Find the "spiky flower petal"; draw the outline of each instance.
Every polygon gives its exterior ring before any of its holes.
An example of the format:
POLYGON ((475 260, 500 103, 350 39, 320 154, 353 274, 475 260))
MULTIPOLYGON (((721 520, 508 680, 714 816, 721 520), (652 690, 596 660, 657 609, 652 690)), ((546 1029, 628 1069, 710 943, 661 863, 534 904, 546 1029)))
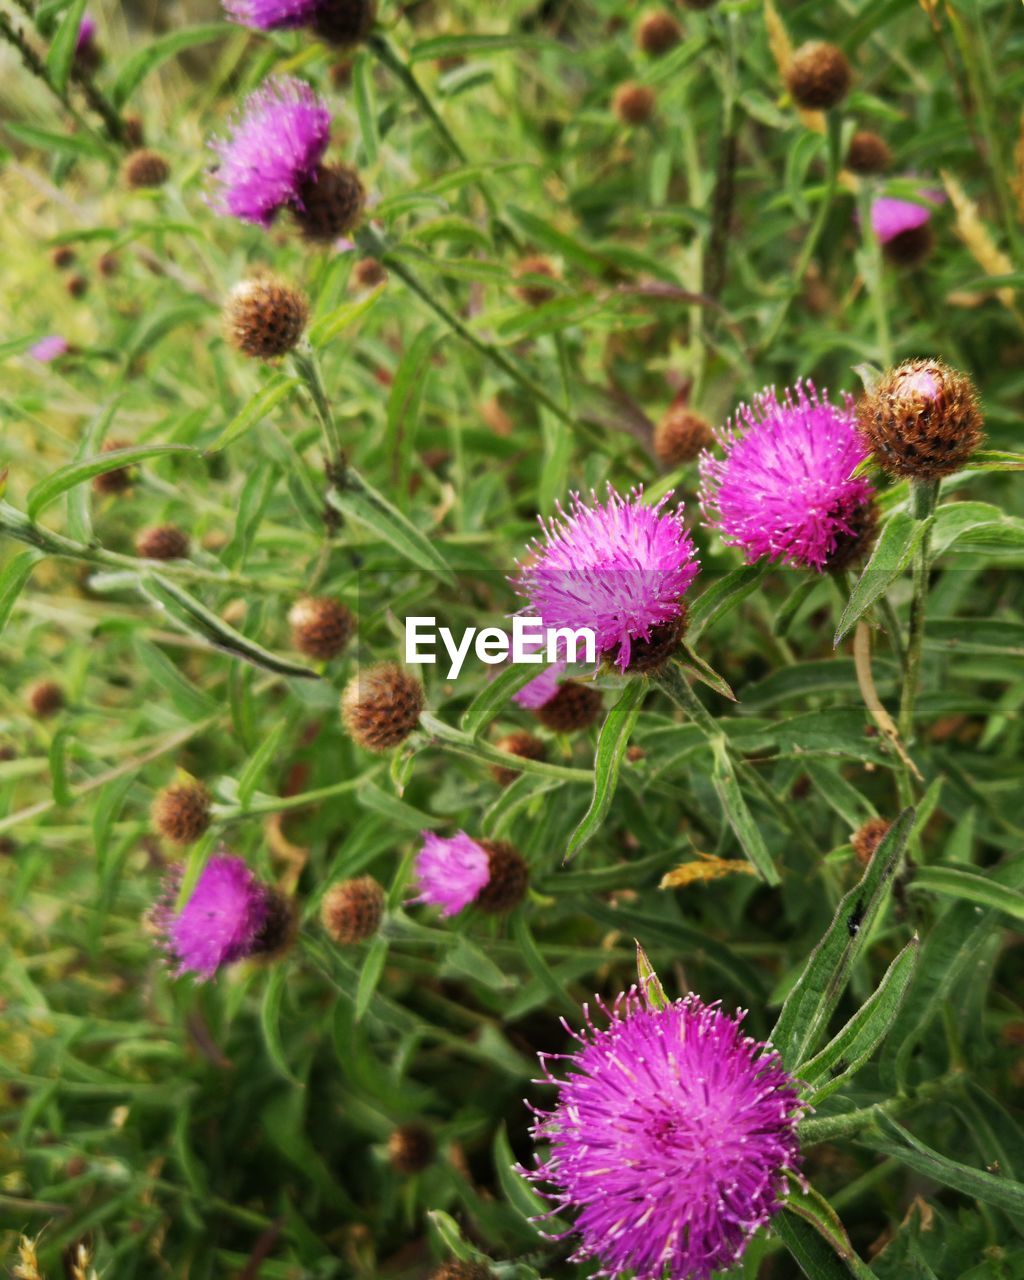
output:
POLYGON ((319 6, 319 0, 223 0, 224 7, 230 17, 241 24, 254 29, 265 31, 296 28, 311 24, 315 17, 319 6))
POLYGON ((450 917, 461 911, 477 898, 487 884, 490 877, 489 856, 484 848, 461 830, 449 839, 425 830, 423 847, 415 859, 415 872, 420 893, 413 901, 438 906, 443 916, 450 917))

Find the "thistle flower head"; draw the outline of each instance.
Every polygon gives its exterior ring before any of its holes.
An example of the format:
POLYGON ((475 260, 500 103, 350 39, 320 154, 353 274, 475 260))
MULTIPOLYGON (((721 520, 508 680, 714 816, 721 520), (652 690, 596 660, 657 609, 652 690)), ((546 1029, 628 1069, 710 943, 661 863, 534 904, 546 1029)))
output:
POLYGON ((86 12, 81 19, 76 37, 75 51, 80 52, 95 39, 97 31, 97 25, 93 17, 86 12))
MULTIPOLYGON (((926 225, 932 217, 933 209, 927 204, 885 196, 879 196, 871 204, 871 221, 872 229, 878 241, 884 245, 898 236, 926 225)), ((921 195, 931 197, 932 193, 922 190, 921 195)))
POLYGON ((209 144, 219 161, 213 176, 219 188, 212 202, 217 211, 266 228, 281 207, 301 204, 301 189, 317 169, 329 142, 331 116, 326 104, 304 81, 289 77, 272 78, 248 98, 227 139, 215 139, 209 144))
POLYGON ((518 705, 528 710, 537 710, 556 696, 559 686, 559 678, 567 667, 565 661, 558 661, 549 665, 514 694, 511 699, 518 705))
POLYGON ((413 901, 437 906, 445 917, 453 916, 464 909, 480 895, 490 879, 489 857, 485 848, 461 830, 448 839, 426 830, 423 834, 424 843, 415 860, 415 873, 420 894, 413 901))
POLYGON ((694 544, 682 521, 682 509, 666 511, 667 496, 654 506, 644 506, 640 489, 623 499, 609 484, 607 501, 601 504, 593 494, 590 506, 574 493, 568 514, 559 506, 557 517, 542 523, 544 541, 535 540, 531 563, 521 566, 513 585, 528 602, 529 611, 550 628, 593 629, 599 653, 614 652, 621 671, 629 665, 633 643, 650 638, 652 630, 680 616, 683 597, 699 570, 694 544))
POLYGON ((541 1055, 547 1081, 558 1087, 558 1100, 552 1113, 538 1112, 533 1131, 536 1141, 550 1144, 550 1154, 527 1177, 551 1187, 555 1211, 578 1209, 574 1231, 581 1239, 573 1260, 598 1259, 606 1276, 632 1271, 638 1280, 705 1280, 716 1270, 728 1268, 741 1256, 751 1235, 778 1211, 786 1171, 799 1161, 795 1128, 801 1112, 796 1085, 773 1050, 741 1033, 742 1014, 731 1017, 692 994, 663 1008, 649 1007, 634 990, 606 1011, 609 1025, 599 1028, 590 1020, 577 1038, 580 1048, 568 1055, 541 1055), (561 1057, 571 1068, 562 1079, 552 1075, 548 1063, 561 1057))
POLYGON ((726 542, 743 548, 749 563, 765 555, 788 564, 824 569, 864 527, 860 515, 873 496, 870 482, 852 475, 868 451, 856 428, 852 399, 847 396, 837 408, 810 383, 798 383, 779 400, 771 387, 739 409, 736 423, 716 435, 725 455, 719 460, 705 450, 700 459, 702 508, 709 523, 720 529, 726 542))
POLYGON ((844 53, 837 46, 821 41, 810 41, 798 48, 794 54, 787 75, 787 85, 794 101, 802 108, 808 110, 829 109, 839 104, 848 94, 852 77, 851 67, 844 53))
POLYGON ((29 348, 28 355, 37 362, 44 363, 49 363, 68 353, 70 349, 68 342, 61 335, 49 335, 42 338, 29 348))
POLYGON ((260 936, 269 914, 269 890, 257 880, 241 857, 219 852, 209 859, 184 908, 179 912, 174 909, 182 878, 181 866, 172 868, 166 880, 162 897, 152 914, 152 919, 162 936, 162 944, 169 957, 175 976, 192 973, 202 980, 212 979, 220 968, 254 953, 258 948, 260 936))
POLYGON ((315 17, 320 0, 223 0, 225 10, 233 20, 249 28, 266 31, 296 28, 309 25, 315 17))

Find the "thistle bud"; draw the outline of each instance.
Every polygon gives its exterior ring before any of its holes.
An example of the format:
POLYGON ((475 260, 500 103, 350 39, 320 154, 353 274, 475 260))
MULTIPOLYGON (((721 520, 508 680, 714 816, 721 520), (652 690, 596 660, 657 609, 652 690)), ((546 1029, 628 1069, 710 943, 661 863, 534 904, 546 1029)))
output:
POLYGON ((326 42, 337 47, 349 47, 365 40, 374 23, 376 15, 376 0, 322 0, 316 6, 313 28, 317 35, 326 42))
POLYGON ((124 140, 132 150, 140 150, 144 145, 144 127, 140 116, 136 114, 130 114, 124 116, 122 121, 124 140))
POLYGON ((648 86, 633 82, 628 82, 619 86, 615 91, 612 103, 613 112, 621 123, 634 126, 642 125, 648 122, 653 115, 656 101, 654 91, 648 86))
POLYGON ((110 253, 105 253, 97 260, 97 267, 102 277, 108 279, 118 274, 119 268, 119 262, 116 254, 110 253))
POLYGON ((288 616, 294 647, 307 656, 315 659, 327 661, 337 657, 347 646, 355 629, 355 618, 349 609, 341 602, 327 597, 309 597, 298 601, 291 609, 288 616))
POLYGON ((641 21, 636 29, 636 42, 641 51, 652 57, 661 56, 679 44, 682 38, 682 31, 680 25, 670 13, 664 10, 649 12, 641 21))
POLYGON ((395 662, 384 662, 360 672, 350 681, 342 696, 341 710, 344 726, 356 744, 366 750, 377 753, 386 751, 405 741, 417 727, 425 702, 423 686, 418 680, 404 672, 395 662))
POLYGON ((33 715, 40 719, 47 719, 58 713, 65 706, 65 698, 63 690, 60 685, 52 681, 42 680, 31 685, 27 692, 27 702, 28 708, 33 715))
MULTIPOLYGON (((516 731, 505 736, 496 743, 497 749, 528 760, 541 761, 546 757, 546 744, 534 735, 524 731, 516 731)), ((492 776, 502 786, 510 785, 521 775, 519 770, 501 765, 492 765, 491 770, 492 776)))
POLYGON ((349 946, 366 941, 376 933, 383 917, 385 898, 383 889, 373 877, 367 875, 343 881, 332 886, 325 895, 321 907, 321 923, 328 934, 338 945, 349 946))
POLYGON ((320 165, 313 176, 301 186, 293 214, 305 240, 326 245, 356 229, 361 219, 365 201, 365 192, 356 170, 340 165, 320 165))
POLYGON ((386 269, 377 259, 367 257, 356 262, 352 270, 351 280, 354 286, 361 290, 368 290, 376 288, 387 281, 388 277, 386 269))
POLYGON ((879 464, 892 475, 932 479, 953 473, 962 468, 983 438, 983 421, 973 380, 936 359, 915 358, 885 372, 872 391, 857 404, 857 424, 874 452, 879 464))
POLYGON ((273 888, 265 887, 263 901, 265 916, 262 926, 252 943, 250 954, 253 958, 268 961, 277 960, 289 951, 296 935, 298 922, 294 905, 290 898, 273 888))
POLYGON ((519 852, 508 843, 481 839, 477 842, 488 854, 488 880, 475 898, 475 905, 488 914, 503 914, 512 910, 522 902, 526 894, 529 877, 528 866, 519 852))
POLYGON ((658 423, 654 435, 654 450, 660 462, 667 467, 673 468, 694 460, 705 448, 710 448, 713 442, 713 432, 709 422, 677 399, 669 408, 658 423))
MULTIPOLYGON (((130 487, 134 478, 134 467, 118 467, 109 471, 103 472, 93 477, 92 484, 94 491, 101 494, 121 494, 130 487)), ((105 442, 100 452, 107 453, 130 447, 132 442, 117 438, 105 442)))
POLYGON ((420 1173, 433 1162, 436 1152, 436 1144, 432 1134, 425 1126, 418 1124, 409 1124, 401 1126, 393 1131, 388 1140, 388 1153, 391 1164, 397 1172, 408 1175, 420 1173))
POLYGON ((229 342, 241 353, 253 358, 269 360, 283 356, 294 348, 300 340, 308 318, 308 300, 302 292, 289 284, 268 275, 239 282, 231 291, 223 313, 224 331, 229 342))
POLYGON ((584 729, 592 725, 600 718, 603 702, 600 692, 591 686, 570 680, 561 684, 554 696, 533 712, 543 725, 554 732, 566 733, 584 729))
POLYGON ((530 277, 542 277, 557 281, 558 275, 552 263, 547 258, 540 256, 532 256, 521 260, 514 269, 515 277, 524 281, 515 288, 516 295, 526 304, 532 306, 542 305, 555 297, 555 290, 531 280, 530 277))
POLYGON ((891 828, 891 822, 881 817, 873 817, 866 822, 851 836, 851 842, 858 862, 863 866, 867 866, 871 860, 882 840, 891 828))
POLYGON ((494 1280, 493 1273, 486 1265, 476 1262, 457 1260, 450 1260, 434 1271, 430 1276, 430 1280, 494 1280))
POLYGON ((65 283, 65 287, 69 295, 76 300, 85 296, 89 288, 89 278, 81 273, 77 273, 68 277, 65 283))
POLYGON ((182 846, 192 844, 204 834, 210 826, 212 797, 206 787, 195 779, 170 785, 159 792, 154 801, 151 812, 152 823, 157 832, 171 843, 182 846))
POLYGON ((880 174, 887 170, 891 161, 891 152, 885 141, 877 134, 871 131, 857 131, 850 141, 846 162, 849 169, 855 173, 866 176, 880 174))
POLYGON ((837 106, 846 96, 850 87, 852 76, 850 65, 844 53, 837 46, 819 41, 804 43, 795 53, 787 74, 787 83, 792 98, 799 107, 809 110, 826 110, 837 106))
POLYGON ((146 528, 137 535, 135 544, 137 553, 143 559, 166 561, 185 558, 188 554, 189 544, 187 535, 177 526, 168 524, 146 528))
POLYGON ((76 259, 76 253, 73 247, 69 245, 61 245, 54 248, 51 254, 51 261, 55 269, 60 270, 65 270, 75 263, 76 259))
POLYGON ((162 187, 170 177, 170 168, 167 162, 160 154, 148 149, 133 151, 124 162, 122 172, 125 183, 131 189, 136 190, 162 187))

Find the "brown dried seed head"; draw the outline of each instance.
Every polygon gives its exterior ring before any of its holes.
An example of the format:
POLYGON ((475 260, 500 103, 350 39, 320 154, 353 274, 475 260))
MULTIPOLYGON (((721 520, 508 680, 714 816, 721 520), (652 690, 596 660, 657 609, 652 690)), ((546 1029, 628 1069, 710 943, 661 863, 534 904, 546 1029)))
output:
POLYGON ((188 555, 189 543, 187 535, 177 526, 168 524, 146 528, 139 533, 136 539, 136 551, 140 558, 158 560, 172 560, 184 558, 188 555))
POLYGON ((613 96, 612 107, 615 115, 622 123, 637 126, 647 123, 653 115, 656 99, 654 91, 648 86, 633 82, 628 82, 618 86, 613 96))
POLYGON ((300 190, 301 206, 293 207, 293 215, 305 239, 312 242, 326 244, 355 230, 361 220, 365 201, 365 192, 356 170, 341 165, 327 166, 322 164, 300 190))
POLYGON ((850 839, 859 864, 866 866, 870 861, 882 840, 891 828, 891 822, 883 818, 875 817, 866 821, 850 839))
POLYGON ((172 843, 180 845, 187 845, 196 842, 210 826, 212 797, 206 787, 198 781, 192 780, 171 785, 158 792, 152 807, 151 816, 154 828, 159 834, 172 843))
POLYGON ((376 0, 323 0, 317 6, 313 26, 316 33, 325 41, 338 47, 348 47, 362 42, 370 32, 376 17, 376 0))
POLYGON ((119 261, 116 254, 108 253, 101 256, 97 262, 97 267, 101 275, 105 278, 110 278, 118 274, 119 268, 119 261))
POLYGON ((857 424, 872 448, 880 465, 892 475, 932 479, 953 473, 962 468, 983 439, 983 422, 974 385, 970 378, 938 360, 917 357, 885 372, 870 394, 863 396, 857 407, 857 424))
POLYGON ((41 680, 31 685, 27 692, 27 702, 30 712, 38 718, 45 719, 57 714, 65 705, 65 697, 62 687, 54 681, 41 680))
POLYGON ((76 253, 73 247, 69 245, 61 245, 54 248, 51 254, 51 261, 54 267, 58 270, 64 270, 73 265, 76 260, 76 253))
POLYGON ((908 268, 916 267, 925 261, 930 255, 934 246, 934 236, 930 223, 924 223, 917 227, 910 228, 888 239, 881 247, 886 259, 896 266, 908 268))
POLYGON ((123 117, 124 141, 134 150, 142 148, 144 144, 144 129, 142 119, 136 114, 131 114, 123 117))
POLYGON ((599 691, 591 686, 570 680, 561 684, 556 694, 534 712, 539 721, 554 732, 566 733, 587 728, 599 719, 603 706, 603 700, 599 691))
POLYGON ((409 1175, 421 1172, 431 1164, 436 1154, 436 1143, 430 1131, 423 1125, 413 1123, 401 1126, 393 1131, 388 1140, 388 1153, 393 1168, 398 1172, 409 1175))
MULTIPOLYGON (((546 744, 534 735, 524 731, 515 731, 501 738, 495 745, 500 751, 526 759, 540 761, 546 757, 546 744)), ((502 786, 509 785, 521 776, 520 771, 510 767, 495 764, 491 768, 492 777, 502 786)))
POLYGON ((146 149, 133 151, 126 159, 122 170, 125 183, 132 189, 158 188, 166 183, 170 175, 170 168, 166 160, 159 153, 146 149))
POLYGON ((479 844, 487 852, 489 861, 489 879, 475 899, 475 905, 485 912, 491 914, 503 914, 513 909, 523 901, 528 887, 529 871, 525 860, 513 846, 501 841, 479 840, 479 844))
POLYGON ((238 351, 252 358, 270 360, 283 356, 294 348, 301 338, 308 318, 308 302, 304 293, 290 284, 269 276, 262 276, 240 282, 232 289, 223 312, 223 324, 227 339, 238 351))
POLYGON ((682 38, 682 29, 672 14, 664 10, 658 10, 649 13, 643 17, 636 30, 636 41, 639 48, 645 53, 653 57, 661 56, 679 44, 682 38))
MULTIPOLYGON (((96 492, 104 494, 117 494, 122 493, 131 486, 134 476, 134 467, 119 467, 95 476, 92 481, 93 488, 96 492)), ((130 447, 133 442, 120 438, 105 441, 100 452, 107 453, 130 447)))
POLYGON ((703 449, 710 447, 713 442, 712 427, 707 420, 683 405, 673 404, 666 412, 656 427, 654 435, 654 447, 657 457, 665 466, 674 468, 695 459, 703 449))
POLYGON ((797 105, 808 110, 826 110, 839 104, 849 91, 852 75, 850 65, 844 53, 836 46, 822 41, 811 41, 803 45, 795 52, 787 74, 788 89, 797 105))
POLYGON ((356 262, 352 270, 352 282, 355 287, 361 289, 373 289, 384 283, 388 278, 387 272, 383 265, 376 259, 368 257, 356 262))
POLYGON ((332 886, 325 895, 321 907, 321 922, 328 935, 339 945, 353 945, 367 940, 377 932, 383 917, 385 898, 383 889, 373 877, 367 875, 343 881, 332 886))
POLYGON ((79 273, 68 277, 65 282, 65 287, 68 293, 72 298, 79 299, 83 297, 88 292, 89 286, 89 279, 84 275, 79 273))
POLYGON ((309 597, 297 601, 290 611, 288 617, 294 646, 302 653, 312 658, 326 661, 337 657, 347 646, 355 630, 355 618, 351 611, 340 601, 327 597, 309 597))
POLYGON ((359 746, 368 751, 384 752, 406 740, 416 728, 425 704, 423 685, 394 662, 385 662, 359 672, 346 687, 341 700, 342 719, 348 733, 359 746))
POLYGON ((851 140, 847 155, 847 167, 855 173, 863 175, 871 175, 883 173, 888 169, 891 161, 891 152, 885 141, 876 133, 867 130, 855 132, 851 140))
POLYGON ((434 1271, 428 1280, 494 1280, 494 1274, 485 1264, 475 1262, 456 1260, 450 1260, 434 1271))
POLYGON ((549 259, 542 256, 531 256, 521 260, 515 267, 513 273, 516 278, 524 281, 515 288, 516 295, 525 303, 532 306, 539 306, 555 297, 557 291, 544 285, 531 280, 530 277, 544 277, 555 281, 559 278, 556 269, 549 259))

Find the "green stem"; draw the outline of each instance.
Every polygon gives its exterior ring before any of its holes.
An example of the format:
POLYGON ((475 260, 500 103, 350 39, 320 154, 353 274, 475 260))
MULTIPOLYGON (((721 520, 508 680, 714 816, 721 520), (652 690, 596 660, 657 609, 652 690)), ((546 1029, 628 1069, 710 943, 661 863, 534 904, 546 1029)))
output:
POLYGON ((323 381, 322 373, 316 354, 307 343, 292 351, 292 362, 308 391, 324 435, 324 449, 330 475, 336 469, 344 469, 345 454, 342 444, 341 437, 323 381))
MULTIPOLYGON (((926 526, 915 551, 912 570, 913 587, 903 683, 901 693, 898 722, 899 735, 905 744, 909 744, 913 733, 914 707, 919 680, 924 635, 929 566, 930 528, 926 526)), ((912 515, 919 521, 929 521, 935 510, 939 488, 938 480, 912 479, 911 484, 912 515)))
POLYGON ((872 1126, 879 1115, 895 1115, 912 1106, 938 1100, 961 1088, 967 1078, 963 1073, 955 1071, 928 1082, 909 1092, 900 1093, 879 1103, 832 1116, 816 1116, 800 1122, 798 1131, 803 1147, 853 1136, 872 1126))
POLYGON ((871 208, 874 186, 862 180, 858 194, 858 208, 865 264, 865 279, 874 312, 880 361, 887 369, 893 362, 893 357, 888 305, 885 293, 885 280, 881 247, 873 231, 871 220, 871 208))
POLYGON ((591 770, 555 765, 509 754, 448 724, 425 712, 420 717, 421 729, 447 749, 470 758, 523 772, 567 781, 593 784, 594 776, 591 770))

